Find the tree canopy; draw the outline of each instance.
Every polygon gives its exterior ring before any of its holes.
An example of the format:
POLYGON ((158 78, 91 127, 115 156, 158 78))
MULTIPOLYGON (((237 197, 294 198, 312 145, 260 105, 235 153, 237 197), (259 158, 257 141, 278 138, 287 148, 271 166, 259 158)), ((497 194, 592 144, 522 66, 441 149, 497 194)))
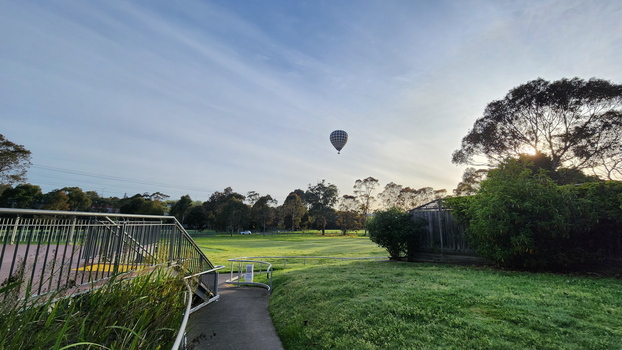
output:
MULTIPOLYGON (((264 233, 269 225, 274 221, 276 215, 275 210, 272 206, 276 206, 279 202, 277 200, 272 198, 270 195, 262 196, 255 192, 251 191, 257 194, 258 198, 254 202, 251 208, 251 216, 254 221, 262 230, 264 233)), ((252 194, 249 191, 249 195, 247 198, 252 194)))
POLYGON ((67 195, 68 199, 69 210, 76 211, 85 211, 90 207, 92 202, 90 198, 78 187, 65 187, 61 190, 67 195))
POLYGON ((373 205, 376 199, 372 195, 374 191, 379 184, 378 180, 370 176, 362 180, 361 179, 357 179, 354 186, 354 195, 359 202, 361 206, 362 213, 366 216, 371 212, 372 205, 373 205))
POLYGON ((31 152, 23 147, 25 146, 16 144, 8 140, 0 133, 0 185, 11 185, 25 181, 25 177, 27 169, 30 166, 31 152))
POLYGON ((478 169, 471 167, 465 169, 462 177, 462 181, 458 183, 457 187, 453 191, 455 196, 467 196, 476 194, 480 187, 481 182, 485 179, 487 174, 488 170, 484 169, 478 169))
POLYGON ((121 199, 119 203, 120 207, 120 213, 129 214, 159 215, 164 215, 164 209, 161 202, 151 198, 159 198, 159 195, 151 195, 146 193, 144 194, 137 194, 131 197, 121 199))
POLYGON ((296 193, 292 192, 286 198, 282 207, 282 210, 286 227, 290 227, 292 231, 300 226, 302 216, 306 213, 306 209, 300 196, 296 193))
POLYGON ((462 140, 461 148, 453 152, 452 162, 458 164, 483 165, 495 166, 508 157, 516 158, 524 153, 543 154, 551 159, 550 170, 555 171, 561 168, 572 170, 586 170, 605 178, 612 179, 622 177, 622 85, 614 84, 604 80, 593 78, 587 81, 577 78, 549 82, 540 78, 514 88, 501 100, 491 102, 469 132, 462 140), (486 162, 479 162, 478 158, 484 157, 486 162))
POLYGON ((6 189, 0 196, 0 207, 29 209, 30 208, 36 208, 43 197, 43 195, 40 187, 32 184, 21 184, 11 188, 6 189))
POLYGON ((419 189, 415 189, 396 184, 392 182, 387 184, 382 192, 378 196, 385 209, 396 207, 402 210, 406 211, 429 202, 436 199, 446 197, 447 193, 446 189, 435 190, 431 187, 424 187, 419 189))
POLYGON ((169 214, 175 216, 179 222, 184 223, 185 215, 188 210, 193 206, 193 201, 189 195, 184 195, 176 202, 172 206, 169 214))
POLYGON ((44 200, 45 204, 42 209, 51 210, 56 210, 67 211, 71 210, 69 202, 69 198, 65 191, 59 189, 50 192, 44 195, 44 200))
POLYGON ((311 215, 316 219, 316 222, 321 229, 323 234, 325 233, 325 229, 328 222, 329 216, 336 216, 333 207, 337 201, 339 192, 337 187, 333 184, 327 183, 323 180, 315 185, 309 184, 306 194, 306 200, 310 205, 311 209, 310 210, 311 215))
MULTIPOLYGON (((366 216, 365 210, 369 210, 359 200, 356 196, 350 195, 343 195, 338 206, 339 210, 337 213, 338 217, 336 223, 341 230, 343 235, 346 235, 350 231, 359 230, 363 225, 363 221, 366 216)), ((357 182, 361 180, 357 180, 357 182)))

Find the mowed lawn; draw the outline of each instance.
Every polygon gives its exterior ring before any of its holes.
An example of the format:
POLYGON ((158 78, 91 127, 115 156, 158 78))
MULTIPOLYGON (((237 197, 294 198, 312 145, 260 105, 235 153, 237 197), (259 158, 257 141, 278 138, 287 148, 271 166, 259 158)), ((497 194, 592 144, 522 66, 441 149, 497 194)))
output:
MULTIPOLYGON (((269 309, 278 332, 287 350, 300 349, 622 349, 622 280, 614 278, 560 274, 507 271, 487 267, 379 261, 355 261, 302 266, 277 270, 274 275, 274 287, 269 309)), ((364 237, 326 237, 307 235, 299 236, 211 237, 198 241, 210 258, 225 259, 238 256, 309 255, 387 256, 384 252, 364 237)))
POLYGON ((388 256, 385 250, 370 241, 369 237, 357 236, 344 236, 309 234, 248 235, 223 235, 192 237, 214 265, 222 265, 229 266, 228 259, 240 257, 275 256, 320 256, 343 257, 378 257, 383 258, 388 256))

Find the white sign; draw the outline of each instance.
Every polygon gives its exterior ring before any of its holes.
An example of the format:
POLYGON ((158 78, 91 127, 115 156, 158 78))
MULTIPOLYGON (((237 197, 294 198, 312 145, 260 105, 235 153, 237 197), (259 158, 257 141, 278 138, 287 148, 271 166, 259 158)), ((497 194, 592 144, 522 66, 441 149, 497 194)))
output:
POLYGON ((246 267, 245 279, 245 282, 253 282, 253 264, 247 264, 246 267))

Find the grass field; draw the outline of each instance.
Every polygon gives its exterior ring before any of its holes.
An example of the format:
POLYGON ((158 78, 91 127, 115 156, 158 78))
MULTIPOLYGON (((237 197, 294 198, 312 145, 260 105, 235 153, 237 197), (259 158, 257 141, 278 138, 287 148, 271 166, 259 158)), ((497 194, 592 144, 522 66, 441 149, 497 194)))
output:
MULTIPOLYGON (((286 349, 582 349, 622 349, 622 283, 620 279, 507 271, 489 268, 416 263, 382 262, 361 262, 357 261, 283 269, 275 272, 274 289, 270 303, 270 310, 274 323, 286 349)), ((385 252, 364 237, 326 237, 311 235, 286 236, 207 237, 197 242, 217 264, 226 264, 226 259, 239 256, 308 255, 386 256, 385 252)))
POLYGON ((324 236, 312 233, 311 234, 273 235, 223 235, 197 236, 193 237, 195 241, 202 250, 215 265, 229 265, 228 259, 239 257, 260 256, 325 256, 348 257, 387 257, 386 251, 370 241, 369 237, 357 236, 324 236))
POLYGON ((336 266, 319 266, 293 272, 284 271, 276 275, 270 305, 271 315, 286 349, 562 349, 622 349, 622 292, 620 281, 615 279, 498 271, 493 269, 429 264, 380 262, 355 262, 336 266))

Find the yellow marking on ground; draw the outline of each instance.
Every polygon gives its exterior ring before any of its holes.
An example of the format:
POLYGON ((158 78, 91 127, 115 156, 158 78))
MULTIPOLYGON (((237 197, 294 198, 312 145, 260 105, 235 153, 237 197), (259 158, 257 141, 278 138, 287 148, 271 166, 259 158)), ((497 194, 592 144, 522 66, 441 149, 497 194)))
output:
MULTIPOLYGON (((114 264, 108 263, 99 263, 95 264, 89 265, 75 269, 73 270, 82 271, 95 272, 114 271, 114 264)), ((144 266, 140 265, 134 265, 120 264, 116 267, 118 272, 124 272, 141 269, 144 266)))

